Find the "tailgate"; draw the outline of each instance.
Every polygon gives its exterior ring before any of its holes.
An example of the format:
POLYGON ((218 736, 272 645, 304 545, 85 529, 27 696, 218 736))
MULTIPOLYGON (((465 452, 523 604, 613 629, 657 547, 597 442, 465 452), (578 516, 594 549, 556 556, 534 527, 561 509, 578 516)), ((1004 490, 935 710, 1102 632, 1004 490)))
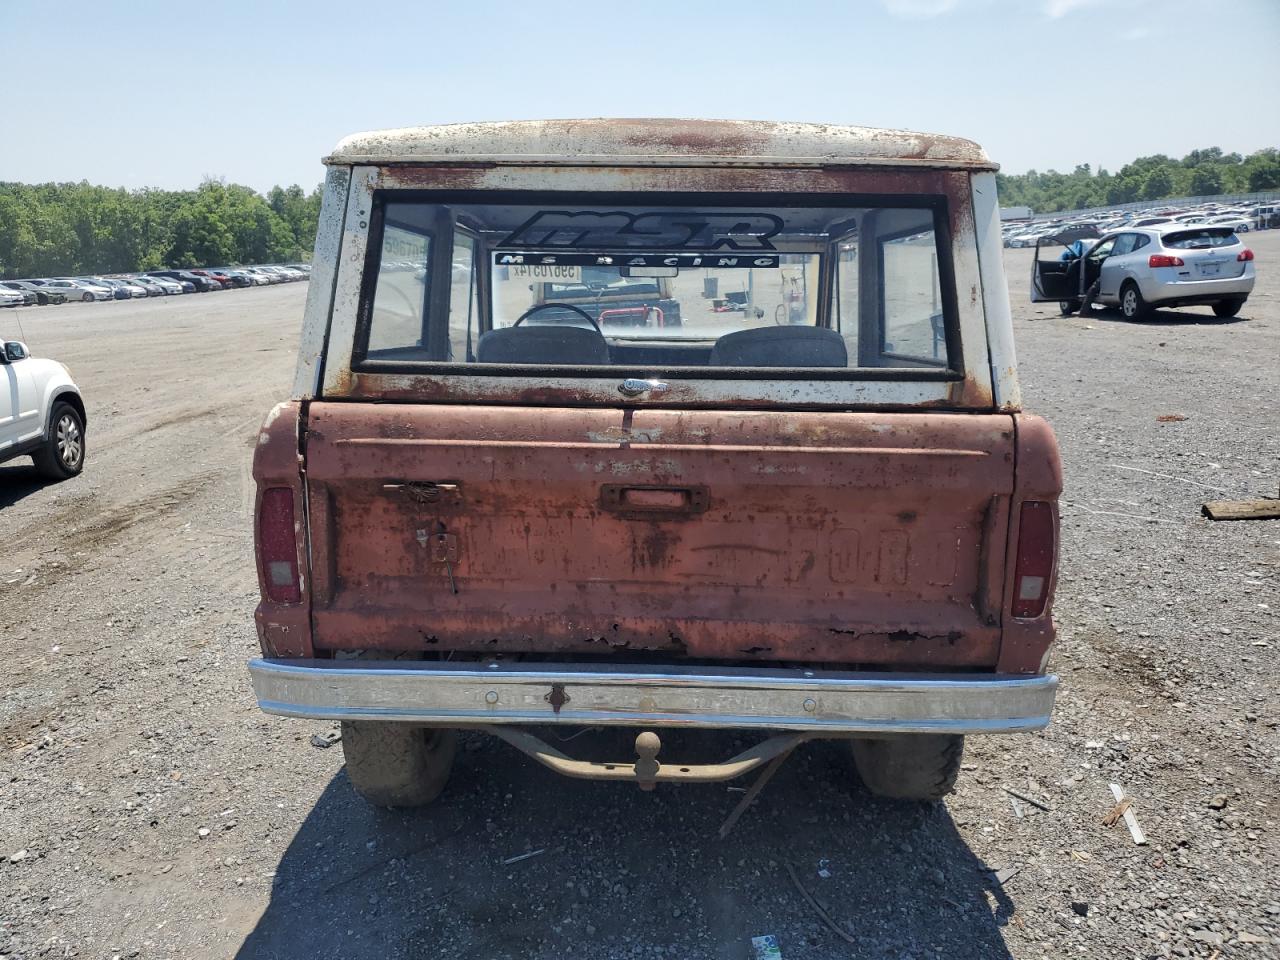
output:
POLYGON ((309 408, 305 435, 315 648, 324 650, 640 655, 674 660, 709 659, 821 662, 863 665, 992 667, 996 661, 1009 497, 1013 487, 1013 421, 1009 415, 569 409, 315 402, 309 408))

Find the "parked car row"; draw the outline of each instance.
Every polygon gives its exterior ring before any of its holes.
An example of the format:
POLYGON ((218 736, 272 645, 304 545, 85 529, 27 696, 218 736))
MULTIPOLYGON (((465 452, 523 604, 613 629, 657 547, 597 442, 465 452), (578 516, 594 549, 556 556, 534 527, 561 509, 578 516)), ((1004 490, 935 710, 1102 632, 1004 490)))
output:
POLYGON ((288 264, 206 268, 183 270, 155 270, 144 273, 118 275, 23 279, 0 281, 0 306, 47 305, 75 301, 123 300, 292 282, 309 279, 311 266, 307 264, 288 264))
POLYGON ((1059 234, 1068 229, 1088 227, 1103 235, 1121 230, 1170 225, 1205 225, 1229 228, 1238 234, 1254 230, 1280 227, 1280 204, 1269 202, 1234 205, 1210 202, 1185 207, 1157 206, 1135 211, 1113 211, 1066 218, 1062 217, 1003 224, 1002 229, 1004 247, 1033 247, 1043 237, 1059 234))

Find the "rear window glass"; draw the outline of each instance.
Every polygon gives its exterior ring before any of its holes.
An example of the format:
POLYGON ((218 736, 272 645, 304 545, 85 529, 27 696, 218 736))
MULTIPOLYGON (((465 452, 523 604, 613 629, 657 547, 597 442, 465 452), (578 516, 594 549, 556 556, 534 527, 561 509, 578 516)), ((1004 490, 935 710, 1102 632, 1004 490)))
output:
POLYGON ((358 367, 436 364, 457 366, 455 372, 491 375, 507 367, 608 367, 610 376, 625 368, 649 377, 670 370, 715 376, 720 367, 743 371, 787 368, 949 370, 955 303, 942 198, 917 198, 916 205, 802 206, 760 205, 753 195, 694 204, 686 196, 670 204, 601 203, 599 197, 549 202, 430 203, 382 194, 376 200, 353 360, 358 367))
POLYGON ((1162 242, 1166 248, 1177 249, 1205 249, 1232 245, 1240 242, 1231 227, 1205 227, 1191 230, 1173 232, 1163 235, 1162 242))

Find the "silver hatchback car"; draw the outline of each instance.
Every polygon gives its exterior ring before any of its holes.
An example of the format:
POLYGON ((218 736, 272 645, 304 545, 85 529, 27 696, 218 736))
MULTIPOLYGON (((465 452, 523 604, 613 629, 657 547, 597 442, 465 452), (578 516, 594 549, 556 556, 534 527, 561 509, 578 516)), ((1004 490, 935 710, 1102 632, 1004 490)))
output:
POLYGON ((1208 305, 1219 318, 1237 315, 1255 286, 1254 255, 1228 225, 1166 223, 1138 228, 1129 228, 1069 247, 1065 253, 1057 253, 1052 244, 1040 244, 1033 263, 1032 302, 1059 302, 1065 315, 1079 309, 1087 295, 1091 302, 1118 307, 1126 319, 1141 319, 1155 308, 1208 305))

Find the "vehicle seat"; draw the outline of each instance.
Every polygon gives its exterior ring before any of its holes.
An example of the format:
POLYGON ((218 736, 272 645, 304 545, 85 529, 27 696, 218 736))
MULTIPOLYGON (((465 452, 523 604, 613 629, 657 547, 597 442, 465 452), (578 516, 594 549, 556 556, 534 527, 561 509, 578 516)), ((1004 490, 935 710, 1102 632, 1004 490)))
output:
POLYGON ((834 330, 800 326, 775 326, 742 330, 727 334, 717 339, 712 349, 709 363, 713 366, 770 367, 847 367, 848 355, 844 338, 834 330))
POLYGON ((481 363, 568 365, 609 365, 610 359, 608 345, 604 337, 593 329, 563 324, 545 324, 494 329, 485 333, 478 340, 476 358, 481 363))

